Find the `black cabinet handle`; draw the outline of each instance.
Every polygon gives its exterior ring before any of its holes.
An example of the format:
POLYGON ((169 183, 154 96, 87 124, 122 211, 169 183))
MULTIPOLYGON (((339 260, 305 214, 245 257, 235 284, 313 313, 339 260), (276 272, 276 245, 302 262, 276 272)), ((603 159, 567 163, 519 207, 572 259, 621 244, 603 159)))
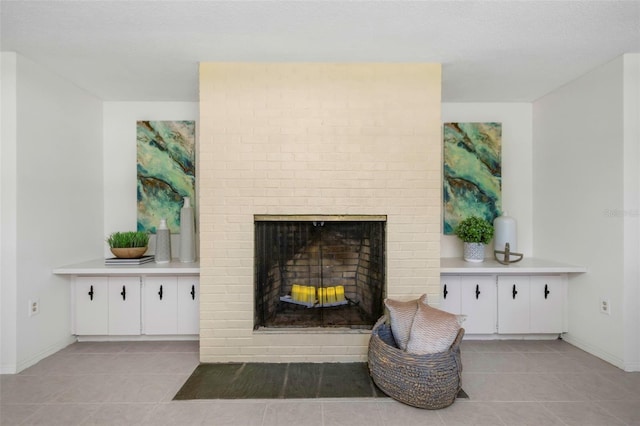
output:
POLYGON ((94 292, 93 285, 90 286, 90 292, 89 290, 88 294, 90 297, 91 302, 93 300, 94 292))
POLYGON ((192 297, 192 300, 195 300, 195 285, 192 285, 192 288, 190 293, 192 297))
POLYGON ((480 294, 481 294, 480 289, 479 291, 479 286, 477 283, 475 293, 476 299, 478 299, 480 294))
POLYGON ((517 294, 518 293, 516 289, 516 285, 514 284, 512 289, 512 293, 513 299, 515 299, 517 294))
POLYGON ((163 295, 163 285, 160 285, 160 289, 158 293, 160 301, 161 299, 162 301, 163 295))
POLYGON ((549 285, 545 284, 544 292, 544 296, 546 300, 547 298, 550 293, 549 289, 548 291, 548 286, 549 285))
POLYGON ((126 300, 126 288, 123 284, 122 291, 121 293, 120 293, 123 299, 123 301, 126 300))
POLYGON ((447 297, 448 292, 446 283, 444 286, 443 296, 445 300, 447 297))

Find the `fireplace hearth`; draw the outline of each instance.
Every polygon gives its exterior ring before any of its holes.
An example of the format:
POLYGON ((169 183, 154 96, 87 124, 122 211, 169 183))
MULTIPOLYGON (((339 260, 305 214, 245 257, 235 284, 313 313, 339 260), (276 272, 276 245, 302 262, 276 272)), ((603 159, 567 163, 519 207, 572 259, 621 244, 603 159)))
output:
POLYGON ((254 329, 269 328, 293 328, 297 329, 334 327, 357 329, 370 329, 383 312, 383 300, 385 292, 385 244, 386 216, 255 216, 255 294, 254 329))

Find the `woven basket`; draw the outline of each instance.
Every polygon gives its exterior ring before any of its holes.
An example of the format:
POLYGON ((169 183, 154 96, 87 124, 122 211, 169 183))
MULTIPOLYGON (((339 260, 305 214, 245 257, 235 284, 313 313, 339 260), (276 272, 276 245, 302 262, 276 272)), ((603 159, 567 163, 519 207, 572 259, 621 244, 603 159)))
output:
POLYGON ((461 387, 462 367, 460 353, 460 343, 464 334, 464 328, 460 330, 449 350, 434 354, 417 355, 408 353, 397 348, 389 325, 385 323, 387 317, 383 315, 374 326, 369 344, 368 357, 369 372, 375 384, 386 394, 396 400, 411 406, 427 409, 439 409, 449 406, 454 402, 461 387))

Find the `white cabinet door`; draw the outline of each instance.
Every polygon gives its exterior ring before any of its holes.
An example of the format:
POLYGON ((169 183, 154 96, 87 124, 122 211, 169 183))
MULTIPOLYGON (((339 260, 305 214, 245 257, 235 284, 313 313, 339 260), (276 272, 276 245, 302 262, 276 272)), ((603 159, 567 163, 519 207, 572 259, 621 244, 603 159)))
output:
POLYGON ((538 276, 520 275, 453 275, 443 274, 441 280, 440 309, 456 314, 462 314, 468 316, 463 325, 466 334, 519 334, 536 333, 541 334, 560 333, 566 331, 565 306, 566 302, 567 280, 565 275, 538 276))
POLYGON ((461 312, 460 275, 443 275, 441 278, 440 309, 455 314, 460 314, 461 312))
POLYGON ((461 313, 468 316, 463 325, 466 334, 491 334, 496 332, 496 289, 495 276, 461 276, 460 280, 461 302, 461 313))
POLYGON ((73 301, 74 305, 73 332, 77 335, 139 335, 143 333, 149 335, 199 334, 199 276, 168 276, 146 277, 141 287, 141 277, 104 276, 106 277, 76 277, 74 283, 73 301))
POLYGON ((498 280, 498 332, 503 334, 514 333, 562 333, 563 329, 564 301, 564 282, 560 276, 500 276, 498 280))
POLYGON ((177 326, 177 334, 199 334, 199 320, 200 316, 199 303, 199 277, 195 276, 186 276, 182 277, 178 277, 178 283, 177 287, 178 291, 177 326))
POLYGON ((563 332, 564 296, 564 282, 560 276, 532 276, 530 282, 530 332, 535 333, 559 333, 563 332))
POLYGON ((527 276, 498 276, 498 332, 503 334, 516 333, 530 333, 530 328, 529 316, 530 308, 530 278, 527 276))
POLYGON ((167 277, 149 277, 145 278, 144 291, 144 332, 149 335, 160 334, 177 334, 177 279, 174 275, 167 277))
POLYGON ((139 335, 141 330, 140 307, 140 277, 117 277, 113 276, 108 278, 109 292, 109 304, 108 308, 109 330, 109 335, 139 335))
POLYGON ((77 335, 104 335, 108 334, 108 284, 107 277, 76 277, 75 282, 74 294, 75 308, 74 333, 77 335))

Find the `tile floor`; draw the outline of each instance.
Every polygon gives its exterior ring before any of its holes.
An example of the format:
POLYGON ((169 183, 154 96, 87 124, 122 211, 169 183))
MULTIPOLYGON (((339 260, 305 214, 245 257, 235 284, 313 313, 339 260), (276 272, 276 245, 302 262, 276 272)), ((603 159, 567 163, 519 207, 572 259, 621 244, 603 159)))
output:
POLYGON ((218 400, 172 401, 173 397, 198 364, 198 342, 157 342, 75 343, 17 375, 0 375, 0 422, 1 426, 20 425, 215 425, 262 426, 280 425, 323 426, 336 425, 361 426, 490 425, 513 426, 577 425, 581 426, 640 425, 640 373, 626 373, 562 341, 463 341, 463 389, 469 394, 470 399, 458 399, 450 408, 434 411, 415 409, 385 398, 270 400, 218 400))

